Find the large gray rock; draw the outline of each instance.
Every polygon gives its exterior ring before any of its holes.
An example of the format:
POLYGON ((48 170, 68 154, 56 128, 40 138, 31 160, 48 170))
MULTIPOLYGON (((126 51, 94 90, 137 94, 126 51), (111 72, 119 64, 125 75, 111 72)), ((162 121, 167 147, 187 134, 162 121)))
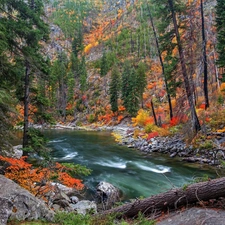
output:
POLYGON ((11 201, 6 198, 0 197, 0 223, 2 225, 7 223, 9 216, 10 216, 13 209, 13 205, 11 201))
POLYGON ((120 193, 119 189, 114 186, 108 182, 102 181, 97 185, 96 190, 97 190, 96 193, 97 202, 102 206, 101 208, 105 210, 106 209, 110 209, 114 204, 116 202, 120 200, 120 193))
POLYGON ((93 214, 97 212, 97 206, 95 202, 93 201, 86 200, 82 200, 75 204, 71 204, 71 206, 77 213, 85 215, 85 214, 89 213, 93 213, 93 214))
POLYGON ((46 206, 44 202, 39 199, 38 199, 29 192, 21 187, 10 179, 8 179, 2 175, 0 175, 0 203, 1 207, 0 214, 0 225, 2 225, 6 224, 8 218, 12 219, 23 220, 30 220, 45 219, 49 221, 53 220, 54 212, 50 210, 46 207, 46 206), (4 205, 4 207, 1 206, 4 205))
POLYGON ((160 222, 156 223, 158 225, 224 225, 225 223, 225 211, 216 209, 218 210, 203 208, 199 208, 195 207, 186 210, 182 212, 170 213, 167 218, 162 218, 160 222))
POLYGON ((12 158, 17 158, 17 159, 21 158, 23 154, 22 145, 16 145, 18 146, 9 147, 8 149, 6 148, 5 150, 1 150, 0 153, 0 155, 12 158))

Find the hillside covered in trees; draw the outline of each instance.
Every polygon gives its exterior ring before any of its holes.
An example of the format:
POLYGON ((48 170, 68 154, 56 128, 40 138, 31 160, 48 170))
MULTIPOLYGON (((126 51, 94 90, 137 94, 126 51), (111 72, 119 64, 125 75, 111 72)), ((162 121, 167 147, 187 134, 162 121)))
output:
MULTIPOLYGON (((10 125, 15 125, 26 122, 25 131, 29 123, 41 124, 59 122, 64 123, 73 122, 77 125, 93 124, 97 126, 106 125, 115 125, 127 118, 133 117, 133 123, 142 126, 149 131, 153 130, 155 125, 166 130, 173 126, 184 123, 196 134, 206 124, 212 122, 215 126, 215 117, 223 117, 224 87, 224 57, 223 53, 224 45, 223 40, 224 24, 223 11, 224 3, 219 1, 184 1, 176 2, 164 1, 159 4, 154 1, 80 1, 62 1, 58 0, 49 2, 19 1, 1 2, 1 111, 2 129, 4 136, 10 125)), ((224 127, 213 127, 218 130, 224 127)))
MULTIPOLYGON (((205 141, 209 148, 213 148, 215 144, 211 140, 211 134, 220 134, 225 132, 225 12, 225 0, 117 0, 1 0, 0 5, 0 147, 0 160, 14 165, 8 177, 14 179, 23 177, 25 173, 18 173, 18 164, 25 170, 31 170, 31 164, 26 162, 26 157, 21 158, 18 162, 6 157, 6 153, 10 149, 14 127, 23 127, 23 148, 28 151, 34 151, 45 156, 45 152, 40 150, 45 142, 36 144, 36 148, 32 150, 32 145, 36 140, 37 131, 30 129, 31 125, 51 125, 58 124, 79 127, 90 127, 94 129, 103 126, 110 126, 123 125, 135 127, 134 136, 149 140, 155 137, 172 135, 176 133, 182 133, 186 142, 197 144, 197 137, 205 141)), ((38 182, 46 176, 50 177, 54 175, 54 171, 59 171, 62 182, 70 186, 76 186, 79 191, 83 186, 80 180, 71 177, 64 171, 71 172, 73 168, 68 169, 63 165, 57 164, 43 172, 33 169, 34 177, 29 181, 38 182)), ((224 149, 225 143, 221 141, 220 148, 224 149)), ((37 194, 36 190, 32 188, 31 192, 37 194)), ((21 183, 25 187, 29 185, 21 183)))

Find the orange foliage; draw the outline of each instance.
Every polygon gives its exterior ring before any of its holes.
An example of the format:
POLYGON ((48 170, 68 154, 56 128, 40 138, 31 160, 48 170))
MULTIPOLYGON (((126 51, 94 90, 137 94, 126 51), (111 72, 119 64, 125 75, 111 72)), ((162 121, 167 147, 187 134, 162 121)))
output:
POLYGON ((148 90, 149 89, 153 89, 156 85, 156 83, 151 83, 147 85, 148 90))
POLYGON ((124 111, 127 109, 123 106, 119 106, 118 109, 119 112, 124 111))
POLYGON ((221 82, 220 91, 224 92, 225 90, 225 82, 223 82, 222 84, 221 82))
POLYGON ((147 100, 148 96, 148 94, 147 93, 143 93, 143 100, 147 100))
POLYGON ((110 123, 110 122, 112 118, 112 114, 107 114, 103 115, 99 115, 98 118, 99 121, 102 121, 106 124, 110 123))
POLYGON ((158 113, 163 113, 164 112, 164 108, 160 106, 155 110, 157 114, 158 113))
POLYGON ((75 188, 74 187, 78 190, 82 190, 84 188, 84 184, 82 184, 82 180, 77 179, 73 178, 68 174, 66 172, 63 172, 59 173, 59 178, 58 176, 59 181, 63 183, 65 185, 69 187, 75 188))
POLYGON ((154 124, 154 118, 152 117, 148 117, 145 121, 145 125, 152 124, 154 124))
POLYGON ((150 102, 146 102, 145 105, 148 109, 149 108, 151 107, 151 103, 150 102))
POLYGON ((79 190, 83 189, 84 185, 83 185, 81 180, 73 178, 68 174, 64 171, 66 170, 67 171, 71 170, 67 168, 58 163, 56 163, 53 167, 49 168, 43 168, 39 167, 37 168, 33 168, 31 164, 25 161, 26 157, 22 157, 19 159, 10 158, 6 157, 0 156, 0 160, 6 162, 10 164, 6 169, 5 172, 5 176, 10 179, 14 180, 17 183, 24 188, 28 190, 35 195, 42 193, 42 194, 47 192, 51 187, 50 183, 49 182, 53 176, 57 175, 59 180, 62 184, 67 185, 70 187, 73 187, 79 190), (42 187, 37 185, 38 184, 39 184, 44 181, 48 183, 47 184, 43 189, 42 187))
POLYGON ((119 115, 117 119, 117 121, 119 124, 124 117, 123 115, 119 115))

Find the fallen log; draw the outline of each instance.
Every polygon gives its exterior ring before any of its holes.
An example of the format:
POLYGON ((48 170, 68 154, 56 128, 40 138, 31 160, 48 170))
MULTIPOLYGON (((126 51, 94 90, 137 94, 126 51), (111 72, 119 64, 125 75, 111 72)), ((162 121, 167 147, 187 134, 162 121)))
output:
POLYGON ((139 212, 146 215, 149 215, 157 213, 160 211, 164 211, 170 209, 175 209, 181 206, 187 206, 191 204, 212 199, 216 199, 220 197, 225 197, 225 177, 220 178, 203 182, 197 183, 177 189, 172 189, 164 193, 153 196, 147 198, 142 200, 138 200, 103 212, 104 215, 111 214, 116 214, 118 218, 124 217, 125 218, 132 218, 138 215, 139 212))

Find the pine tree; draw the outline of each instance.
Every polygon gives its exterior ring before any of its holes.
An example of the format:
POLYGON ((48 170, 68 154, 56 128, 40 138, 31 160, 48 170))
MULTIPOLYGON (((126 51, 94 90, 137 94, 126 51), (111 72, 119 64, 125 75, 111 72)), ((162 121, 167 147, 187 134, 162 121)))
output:
POLYGON ((100 70, 100 74, 102 77, 106 75, 108 71, 108 67, 107 56, 105 51, 104 49, 103 54, 101 59, 100 70))
POLYGON ((141 102, 142 107, 143 109, 143 95, 145 88, 147 84, 146 69, 146 65, 142 62, 141 61, 138 65, 137 72, 137 89, 139 93, 139 98, 141 102))
POLYGON ((111 108, 113 112, 117 112, 118 110, 118 99, 119 95, 120 81, 120 76, 119 71, 117 67, 117 65, 114 65, 112 70, 110 86, 110 100, 111 108))
POLYGON ((123 68, 122 77, 122 94, 123 104, 128 112, 131 116, 135 116, 137 113, 139 106, 139 102, 140 92, 138 91, 137 78, 137 74, 134 68, 132 67, 130 62, 129 61, 125 61, 123 68))
POLYGON ((1 24, 4 29, 4 39, 7 44, 7 50, 13 52, 14 56, 19 58, 20 62, 20 66, 23 62, 25 72, 24 79, 24 127, 23 146, 25 147, 28 142, 28 125, 29 105, 29 101, 31 76, 35 71, 39 71, 40 74, 44 72, 43 66, 44 60, 42 56, 39 51, 40 47, 39 42, 48 38, 48 27, 43 21, 40 17, 44 15, 43 6, 43 2, 35 0, 21 1, 12 0, 10 1, 1 1, 0 6, 0 13, 7 15, 1 18, 1 24))
MULTIPOLYGON (((225 46, 225 8, 225 1, 223 0, 217 0, 216 11, 216 19, 217 37, 217 51, 219 56, 218 57, 217 63, 220 68, 225 68, 225 50, 224 52, 225 46)), ((225 73, 223 73, 222 76, 222 82, 225 82, 225 73)))
POLYGON ((79 67, 80 77, 79 75, 80 79, 80 88, 83 93, 87 88, 87 74, 86 65, 85 56, 82 56, 81 62, 79 67))

